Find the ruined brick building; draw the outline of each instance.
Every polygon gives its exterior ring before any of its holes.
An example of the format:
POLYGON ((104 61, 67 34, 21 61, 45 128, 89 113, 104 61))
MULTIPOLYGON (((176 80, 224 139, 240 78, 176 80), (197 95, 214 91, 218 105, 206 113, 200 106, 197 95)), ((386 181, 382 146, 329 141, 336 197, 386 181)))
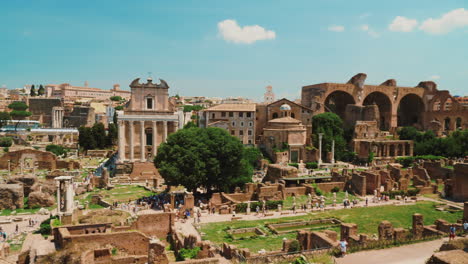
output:
POLYGON ((436 83, 429 81, 420 82, 416 87, 405 87, 397 86, 396 80, 392 79, 386 81, 379 85, 365 85, 367 75, 361 72, 353 77, 346 83, 321 83, 302 87, 302 105, 313 109, 315 114, 330 111, 337 113, 347 124, 354 125, 357 120, 368 121, 376 120, 381 130, 394 132, 397 127, 408 126, 414 126, 421 129, 430 130, 440 133, 453 131, 459 128, 468 128, 468 109, 462 105, 447 91, 437 89, 436 83))

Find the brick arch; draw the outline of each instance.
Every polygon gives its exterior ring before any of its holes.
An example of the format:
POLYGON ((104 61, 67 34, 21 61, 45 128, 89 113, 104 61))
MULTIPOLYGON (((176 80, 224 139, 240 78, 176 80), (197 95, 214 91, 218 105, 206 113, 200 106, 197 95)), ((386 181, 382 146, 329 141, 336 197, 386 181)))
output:
POLYGON ((397 109, 397 126, 418 126, 422 127, 423 123, 423 113, 425 109, 425 105, 422 98, 416 94, 412 93, 407 93, 406 95, 402 96, 398 103, 397 109))
POLYGON ((334 90, 328 94, 323 102, 324 108, 324 112, 334 112, 344 120, 345 111, 346 109, 346 105, 351 104, 356 104, 356 98, 350 93, 346 91, 340 90, 334 90))
POLYGON ((379 119, 380 129, 383 130, 389 130, 391 126, 392 108, 392 103, 388 95, 379 91, 375 91, 371 93, 370 93, 365 97, 363 101, 363 105, 370 105, 375 104, 378 106, 379 110, 379 119))

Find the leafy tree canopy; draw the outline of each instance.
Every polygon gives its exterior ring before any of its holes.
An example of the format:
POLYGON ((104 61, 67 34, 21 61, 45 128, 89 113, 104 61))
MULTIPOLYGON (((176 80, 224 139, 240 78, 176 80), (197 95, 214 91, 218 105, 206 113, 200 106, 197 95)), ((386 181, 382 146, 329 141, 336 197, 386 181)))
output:
POLYGON ((199 105, 184 105, 183 108, 183 112, 199 111, 203 109, 203 106, 199 105))
POLYGON ((326 153, 330 151, 332 146, 332 141, 335 140, 335 154, 337 159, 341 160, 345 152, 346 146, 346 142, 344 138, 343 122, 339 116, 333 113, 329 112, 324 113, 313 116, 312 120, 313 134, 313 140, 314 144, 318 149, 319 143, 319 133, 323 133, 322 144, 322 157, 326 157, 326 153))
POLYGON ((11 103, 8 105, 8 109, 9 108, 13 110, 20 111, 24 111, 30 107, 24 102, 22 101, 16 101, 11 103))
POLYGON ((115 101, 121 101, 124 99, 120 96, 112 96, 111 95, 110 100, 115 101))
POLYGON ((399 137, 401 139, 410 140, 414 140, 414 155, 435 155, 447 157, 463 157, 468 156, 468 130, 458 130, 453 132, 445 138, 438 138, 433 131, 426 131, 424 132, 418 131, 413 127, 404 127, 398 131, 399 137))
POLYGON ((5 111, 1 112, 0 113, 0 128, 7 124, 8 120, 11 120, 11 116, 10 113, 9 113, 5 111))
POLYGON ((53 153, 57 156, 63 156, 65 157, 69 151, 69 149, 59 145, 51 144, 46 146, 46 151, 52 152, 53 153))
POLYGON ((225 191, 231 190, 237 186, 241 186, 245 183, 250 181, 252 176, 252 167, 249 163, 249 160, 245 158, 245 149, 241 142, 236 138, 228 134, 225 130, 218 128, 203 128, 191 127, 193 128, 182 129, 174 133, 169 136, 166 143, 162 143, 158 149, 158 153, 154 161, 155 165, 168 185, 183 185, 188 189, 194 191, 199 187, 204 187, 209 190, 214 189, 225 191))

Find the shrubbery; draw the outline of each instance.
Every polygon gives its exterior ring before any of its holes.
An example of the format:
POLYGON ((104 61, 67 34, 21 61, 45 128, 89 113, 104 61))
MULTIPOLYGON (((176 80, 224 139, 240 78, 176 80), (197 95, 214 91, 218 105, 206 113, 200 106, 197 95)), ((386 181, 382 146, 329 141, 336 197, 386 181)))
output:
POLYGON ((1 137, 0 140, 0 147, 11 147, 13 143, 13 139, 10 137, 1 137))
POLYGON ((297 252, 301 251, 301 245, 298 240, 293 240, 290 244, 288 250, 288 252, 297 252))
POLYGON ((381 192, 382 195, 386 195, 390 197, 392 199, 396 198, 394 197, 399 195, 402 196, 407 196, 411 197, 412 196, 416 196, 419 192, 421 190, 417 189, 408 189, 407 191, 401 190, 389 191, 381 192))
POLYGON ((46 146, 46 151, 48 151, 54 153, 57 157, 62 156, 66 157, 66 156, 69 151, 69 149, 59 145, 51 144, 46 146))
POLYGON ((332 193, 337 192, 339 192, 340 188, 339 190, 339 187, 336 186, 332 188, 331 191, 332 193))
POLYGON ((431 161, 444 159, 446 157, 431 155, 418 155, 420 156, 401 157, 397 158, 396 161, 396 162, 400 163, 404 168, 409 167, 417 160, 431 160, 431 161))
POLYGON ((288 163, 289 166, 293 166, 294 167, 299 168, 299 164, 297 163, 288 163))
POLYGON ((188 259, 192 259, 196 258, 197 255, 200 250, 201 250, 200 247, 194 247, 193 249, 189 249, 183 248, 178 251, 177 260, 178 261, 183 261, 188 259))
MULTIPOLYGON (((278 207, 278 205, 283 205, 283 201, 282 200, 280 201, 266 201, 265 205, 268 210, 276 210, 278 207)), ((246 212, 247 204, 248 203, 241 203, 236 205, 236 212, 246 212)), ((255 211, 257 206, 261 209, 259 210, 261 210, 263 206, 263 202, 251 202, 250 205, 251 211, 255 211)))
POLYGON ((306 166, 307 169, 317 169, 318 167, 318 163, 316 162, 307 162, 305 166, 306 166))

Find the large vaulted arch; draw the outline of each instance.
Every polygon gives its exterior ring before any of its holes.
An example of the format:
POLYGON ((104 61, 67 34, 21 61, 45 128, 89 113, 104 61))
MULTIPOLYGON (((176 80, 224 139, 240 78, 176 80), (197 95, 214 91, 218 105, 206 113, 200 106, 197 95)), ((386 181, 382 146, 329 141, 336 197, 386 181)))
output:
POLYGON ((398 120, 397 121, 398 126, 422 126, 422 116, 424 109, 424 104, 421 98, 414 94, 408 94, 402 98, 398 106, 397 115, 398 120))
POLYGON ((355 104, 355 101, 352 95, 346 92, 342 91, 334 91, 328 95, 325 101, 325 111, 330 112, 336 113, 339 116, 344 120, 345 116, 346 106, 349 104, 355 104))
POLYGON ((366 97, 363 102, 363 105, 372 105, 374 104, 378 106, 379 110, 379 125, 381 130, 383 130, 388 131, 390 128, 391 120, 392 104, 388 96, 383 93, 379 92, 373 92, 366 96, 366 97))

